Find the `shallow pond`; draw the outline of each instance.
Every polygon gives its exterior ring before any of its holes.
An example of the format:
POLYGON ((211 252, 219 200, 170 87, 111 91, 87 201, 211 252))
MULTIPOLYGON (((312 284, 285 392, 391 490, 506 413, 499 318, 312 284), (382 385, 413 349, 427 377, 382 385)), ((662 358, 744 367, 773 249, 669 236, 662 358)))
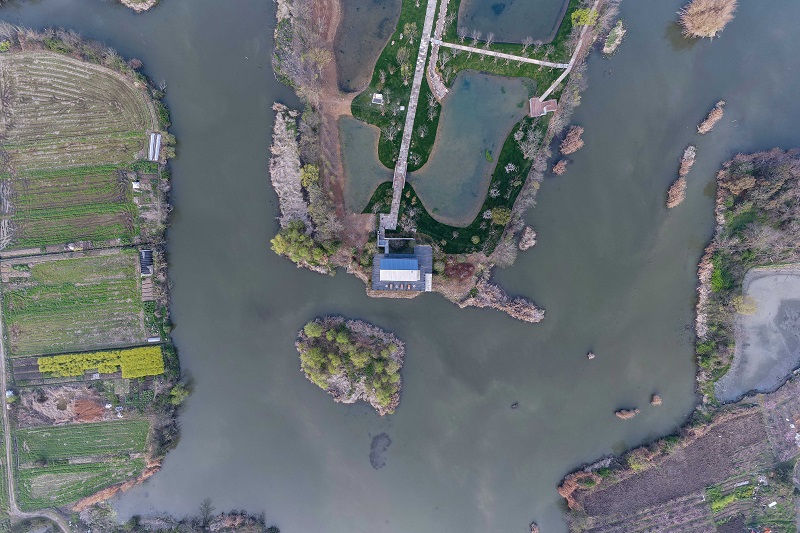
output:
POLYGON ((800 362, 800 269, 785 267, 777 269, 755 269, 748 272, 743 282, 744 304, 754 308, 744 314, 737 315, 735 351, 734 361, 728 373, 719 380, 716 387, 716 396, 721 401, 734 401, 751 391, 769 392, 777 388, 800 362))
POLYGON ((512 128, 525 114, 529 89, 522 80, 493 76, 472 71, 464 71, 457 76, 449 93, 443 102, 435 148, 425 166, 409 175, 408 180, 414 187, 429 212, 438 220, 456 225, 467 225, 476 217, 486 196, 491 175, 504 142, 512 128))
POLYGON ((393 171, 384 167, 377 156, 378 141, 380 133, 378 128, 351 117, 344 116, 339 119, 340 136, 342 147, 344 168, 346 173, 345 196, 346 208, 351 212, 359 213, 364 209, 375 190, 380 183, 392 180, 393 171))
POLYGON ((484 37, 490 32, 494 33, 496 42, 521 42, 527 37, 544 42, 549 42, 554 38, 566 10, 569 0, 461 0, 458 18, 458 27, 468 28, 468 35, 474 30, 481 31, 484 37))
POLYGON ((400 16, 401 0, 346 0, 341 2, 342 8, 342 16, 335 43, 339 86, 343 91, 350 92, 362 90, 369 82, 374 65, 387 41, 394 31, 400 16))

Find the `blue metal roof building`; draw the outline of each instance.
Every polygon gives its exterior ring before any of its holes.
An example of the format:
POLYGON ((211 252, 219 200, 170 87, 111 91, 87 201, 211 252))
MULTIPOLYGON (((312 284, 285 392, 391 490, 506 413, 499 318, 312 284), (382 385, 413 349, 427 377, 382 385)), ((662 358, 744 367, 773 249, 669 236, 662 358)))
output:
POLYGON ((373 290, 410 291, 422 292, 431 290, 432 276, 432 247, 419 245, 415 247, 414 254, 377 254, 374 258, 373 265, 372 286, 373 290))

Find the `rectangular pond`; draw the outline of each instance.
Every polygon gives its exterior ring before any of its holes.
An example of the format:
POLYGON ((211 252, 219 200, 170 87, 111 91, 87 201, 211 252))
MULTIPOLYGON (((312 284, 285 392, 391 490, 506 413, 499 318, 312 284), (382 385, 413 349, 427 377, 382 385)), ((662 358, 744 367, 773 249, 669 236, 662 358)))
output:
POLYGON ((481 31, 484 36, 491 32, 495 34, 495 42, 520 42, 527 37, 547 43, 553 39, 566 11, 569 0, 461 0, 458 16, 458 26, 467 28, 469 34, 473 30, 481 31))
POLYGON ((345 191, 345 202, 347 210, 351 212, 360 213, 368 202, 378 185, 383 182, 392 180, 393 172, 382 165, 377 155, 378 138, 380 133, 377 127, 367 124, 352 117, 344 116, 339 119, 339 126, 343 164, 345 169, 346 178, 345 191))
POLYGON ((434 218, 453 225, 467 225, 475 218, 484 200, 497 157, 510 130, 526 113, 526 102, 529 96, 529 86, 523 80, 493 76, 473 71, 464 71, 457 76, 449 94, 443 102, 435 146, 426 165, 409 175, 408 180, 413 186, 425 206, 434 218))
POLYGON ((394 31, 400 16, 401 0, 349 0, 341 3, 342 8, 341 21, 337 31, 335 43, 335 54, 337 63, 338 83, 341 89, 346 92, 360 91, 369 83, 375 63, 384 47, 394 31))

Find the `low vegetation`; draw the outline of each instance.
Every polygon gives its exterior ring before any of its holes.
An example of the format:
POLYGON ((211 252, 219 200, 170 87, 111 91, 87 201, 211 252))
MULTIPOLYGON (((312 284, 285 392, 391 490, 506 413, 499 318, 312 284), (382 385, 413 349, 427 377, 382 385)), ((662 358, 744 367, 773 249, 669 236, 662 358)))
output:
POLYGON ((584 142, 582 136, 584 129, 579 126, 572 126, 567 133, 560 145, 560 151, 562 155, 568 155, 575 152, 584 146, 584 142))
MULTIPOLYGON (((81 526, 87 530, 108 533, 150 533, 154 532, 173 533, 177 532, 186 533, 213 531, 223 533, 281 533, 277 526, 268 524, 265 514, 249 514, 243 510, 235 510, 219 513, 209 497, 199 504, 197 511, 181 518, 163 515, 132 516, 126 523, 121 523, 115 509, 110 504, 98 504, 87 508, 80 513, 81 526)), ((73 514, 73 520, 78 519, 73 514)))
POLYGON ((683 177, 679 177, 670 187, 667 194, 666 207, 671 209, 679 205, 684 201, 686 194, 687 180, 683 177))
POLYGON ((327 391, 339 402, 352 403, 358 400, 366 400, 382 415, 393 413, 399 402, 402 382, 400 372, 404 357, 404 344, 392 334, 363 321, 346 320, 342 317, 328 316, 311 321, 300 331, 296 345, 300 355, 301 367, 307 378, 321 388, 327 391))
POLYGON ((304 139, 312 134, 301 134, 298 129, 298 114, 278 103, 272 107, 277 113, 274 127, 270 173, 273 186, 278 195, 280 207, 280 231, 271 242, 273 250, 301 266, 323 273, 333 273, 333 267, 329 258, 338 251, 340 244, 339 237, 342 227, 331 200, 322 188, 318 165, 302 156, 302 145, 308 143, 304 139))
POLYGON ((733 18, 737 5, 737 0, 693 0, 679 11, 679 20, 685 36, 692 38, 712 38, 718 35, 733 18))

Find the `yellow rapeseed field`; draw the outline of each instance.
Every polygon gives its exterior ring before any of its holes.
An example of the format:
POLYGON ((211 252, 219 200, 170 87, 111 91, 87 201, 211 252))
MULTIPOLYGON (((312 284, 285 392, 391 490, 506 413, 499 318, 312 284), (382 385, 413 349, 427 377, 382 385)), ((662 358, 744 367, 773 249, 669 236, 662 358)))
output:
POLYGON ((91 352, 42 357, 38 359, 39 371, 45 374, 50 374, 61 377, 76 376, 83 375, 86 371, 95 370, 100 373, 114 373, 121 367, 123 378, 133 378, 156 375, 164 373, 164 362, 160 346, 145 346, 128 349, 91 352))

